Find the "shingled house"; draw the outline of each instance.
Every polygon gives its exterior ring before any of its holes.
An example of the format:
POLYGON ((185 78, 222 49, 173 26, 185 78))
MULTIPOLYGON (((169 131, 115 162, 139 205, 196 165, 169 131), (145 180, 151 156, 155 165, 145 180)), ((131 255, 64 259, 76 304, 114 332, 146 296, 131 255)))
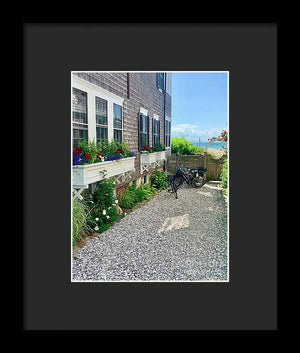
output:
MULTIPOLYGON (((117 185, 117 194, 131 181, 136 180, 137 184, 149 182, 149 177, 155 170, 164 168, 166 157, 170 154, 171 108, 171 82, 172 78, 170 73, 153 72, 78 72, 72 71, 72 103, 73 149, 77 146, 78 138, 94 141, 115 140, 126 143, 136 156, 125 168, 111 172, 110 176, 114 177, 117 185), (146 155, 141 153, 145 144, 154 147, 159 141, 165 145, 165 152, 146 155)), ((81 190, 91 186, 90 181, 77 182, 76 188, 81 190)))

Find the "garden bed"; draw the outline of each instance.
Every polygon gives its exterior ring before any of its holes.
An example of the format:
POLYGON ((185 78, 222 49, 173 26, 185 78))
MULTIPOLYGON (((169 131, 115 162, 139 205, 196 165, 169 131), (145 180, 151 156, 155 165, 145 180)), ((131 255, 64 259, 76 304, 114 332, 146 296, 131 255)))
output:
MULTIPOLYGON (((147 200, 144 200, 136 204, 133 208, 129 209, 121 207, 121 208, 123 212, 124 216, 118 215, 116 220, 108 229, 112 228, 114 225, 118 223, 129 214, 140 208, 146 204, 148 202, 155 196, 161 192, 161 190, 158 190, 157 193, 147 200)), ((94 232, 93 233, 86 231, 88 232, 83 233, 81 237, 81 240, 77 242, 77 243, 73 248, 73 254, 77 254, 75 253, 81 248, 85 247, 87 243, 88 240, 91 239, 95 238, 104 233, 100 233, 94 232)))
POLYGON ((132 212, 140 208, 161 191, 166 185, 166 175, 160 171, 156 171, 151 177, 151 182, 152 186, 148 184, 143 184, 139 186, 135 184, 129 185, 121 192, 118 198, 113 195, 114 183, 111 179, 104 179, 98 182, 94 194, 88 195, 84 201, 77 200, 73 200, 73 250, 74 254, 80 247, 85 247, 87 239, 91 239, 101 234, 132 212), (74 237, 74 229, 78 235, 74 237))

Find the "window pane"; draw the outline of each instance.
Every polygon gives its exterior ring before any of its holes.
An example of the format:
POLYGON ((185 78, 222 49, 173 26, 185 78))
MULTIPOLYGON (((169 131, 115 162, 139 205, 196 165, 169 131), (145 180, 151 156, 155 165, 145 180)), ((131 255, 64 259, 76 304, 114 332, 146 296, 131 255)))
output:
POLYGON ((143 146, 148 145, 148 142, 147 135, 145 132, 142 137, 143 145, 143 146))
POLYGON ((107 139, 108 134, 107 130, 108 130, 107 128, 97 127, 96 128, 97 138, 97 142, 102 142, 107 139))
POLYGON ((140 113, 140 117, 139 136, 139 142, 140 150, 142 151, 144 147, 144 146, 149 144, 148 140, 149 134, 149 130, 148 121, 149 117, 144 115, 140 113))
POLYGON ((82 91, 75 88, 73 88, 72 93, 72 101, 73 121, 77 122, 86 123, 87 123, 87 93, 82 91))
POLYGON ((87 126, 83 125, 75 124, 73 124, 73 144, 74 148, 78 146, 79 137, 81 139, 88 140, 88 131, 87 126))
POLYGON ((167 73, 165 74, 166 76, 166 91, 171 97, 172 93, 172 78, 171 73, 167 73))
POLYGON ((78 139, 79 136, 78 129, 74 129, 73 127, 73 138, 78 139))
POLYGON ((156 147, 159 141, 159 121, 157 120, 153 120, 153 147, 156 147))
POLYGON ((113 121, 114 128, 118 129, 122 129, 122 107, 116 104, 113 104, 114 122, 113 121))
POLYGON ((94 97, 96 98, 96 123, 98 124, 107 125, 107 101, 98 97, 94 97))
POLYGON ((147 133, 147 127, 148 129, 147 122, 147 118, 144 114, 143 116, 143 120, 142 118, 143 123, 143 127, 142 131, 145 133, 147 133))
POLYGON ((79 138, 86 140, 88 139, 88 132, 87 130, 79 129, 79 138))
POLYGON ((159 73, 158 80, 159 84, 158 82, 158 88, 162 89, 163 91, 164 89, 164 73, 159 73))
POLYGON ((107 117, 96 114, 96 124, 107 125, 107 117))
POLYGON ((114 129, 114 140, 117 141, 122 142, 122 130, 118 130, 114 129))

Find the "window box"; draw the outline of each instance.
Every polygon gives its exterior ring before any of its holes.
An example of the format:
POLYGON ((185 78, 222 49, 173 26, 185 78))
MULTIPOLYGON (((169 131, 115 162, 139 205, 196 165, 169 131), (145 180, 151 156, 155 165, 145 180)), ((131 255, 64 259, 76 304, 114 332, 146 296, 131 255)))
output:
POLYGON ((154 153, 156 157, 156 162, 161 161, 166 159, 166 152, 164 151, 159 151, 154 153))
POLYGON ((103 179, 102 171, 106 171, 106 176, 107 178, 111 177, 135 170, 135 166, 134 165, 136 157, 129 157, 127 158, 121 159, 117 161, 108 161, 90 164, 82 165, 77 165, 73 166, 73 185, 88 185, 99 181, 103 179))
POLYGON ((154 152, 152 153, 141 153, 140 156, 141 164, 151 164, 155 162, 156 162, 156 153, 154 152))

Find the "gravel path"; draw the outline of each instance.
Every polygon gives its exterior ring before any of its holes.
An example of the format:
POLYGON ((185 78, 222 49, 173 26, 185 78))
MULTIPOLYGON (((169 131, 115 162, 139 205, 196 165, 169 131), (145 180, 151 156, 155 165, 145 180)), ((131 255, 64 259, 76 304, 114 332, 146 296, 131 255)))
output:
POLYGON ((88 240, 86 246, 78 250, 73 259, 73 281, 196 281, 219 280, 228 281, 227 270, 227 210, 226 203, 220 191, 214 183, 207 183, 201 188, 193 188, 181 187, 178 191, 178 199, 165 191, 157 195, 142 207, 134 211, 99 236, 88 240))

